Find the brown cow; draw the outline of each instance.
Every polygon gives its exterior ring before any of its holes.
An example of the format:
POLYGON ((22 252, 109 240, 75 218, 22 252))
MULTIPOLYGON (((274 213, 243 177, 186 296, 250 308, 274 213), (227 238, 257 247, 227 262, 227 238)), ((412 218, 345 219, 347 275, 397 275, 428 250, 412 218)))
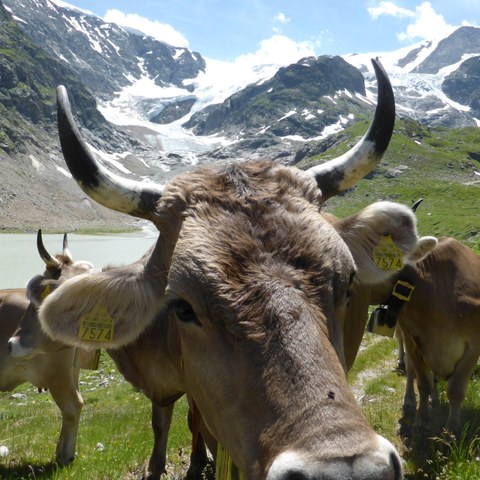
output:
MULTIPOLYGON (((62 426, 56 450, 56 458, 62 465, 67 465, 74 459, 77 434, 83 401, 78 388, 79 368, 73 366, 74 360, 74 349, 61 347, 55 349, 47 346, 48 354, 32 356, 30 352, 22 351, 22 359, 10 355, 6 347, 8 341, 15 331, 24 315, 36 315, 36 307, 27 297, 27 289, 17 289, 15 290, 1 290, 0 295, 0 345, 4 345, 0 350, 0 391, 10 391, 22 384, 28 382, 40 388, 48 388, 62 415, 62 426)), ((74 263, 71 259, 65 237, 63 254, 52 257, 44 251, 42 257, 47 265, 44 276, 50 279, 63 277, 67 278, 71 275, 91 272, 92 265, 86 262, 74 263)))
MULTIPOLYGON (((429 397, 435 399, 434 374, 447 381, 447 395, 450 407, 446 428, 456 434, 461 433, 460 408, 465 396, 468 381, 480 356, 480 339, 478 326, 480 315, 480 259, 472 250, 453 238, 444 237, 439 240, 438 246, 416 265, 416 270, 412 280, 414 288, 409 301, 405 302, 401 308, 397 318, 397 325, 400 329, 405 348, 407 369, 407 384, 403 406, 404 412, 407 416, 416 410, 416 400, 413 385, 415 376, 419 393, 419 401, 415 424, 423 429, 428 425, 430 410, 429 397)), ((372 302, 383 303, 389 296, 395 282, 388 283, 373 290, 372 302)))
MULTIPOLYGON (((146 476, 152 480, 159 479, 165 469, 168 432, 171 422, 174 404, 177 399, 186 392, 180 372, 178 358, 169 351, 163 322, 153 322, 151 326, 134 342, 120 348, 106 350, 126 380, 144 393, 152 401, 152 426, 154 434, 154 445, 146 476)), ((46 275, 37 275, 28 283, 28 296, 33 303, 25 313, 20 315, 21 320, 13 323, 17 327, 8 341, 9 350, 14 358, 10 362, 21 362, 25 356, 29 359, 40 353, 45 355, 36 356, 34 361, 49 359, 59 351, 65 356, 73 357, 75 348, 51 339, 43 332, 38 319, 37 310, 47 295, 55 290, 64 280, 62 275, 54 279, 50 273, 46 275)), ((192 454, 187 478, 198 478, 207 461, 204 442, 198 441, 196 450, 192 454)), ((42 258, 51 258, 44 246, 39 232, 37 242, 42 258)), ((65 400, 69 397, 76 398, 79 394, 70 389, 64 392, 65 400)), ((62 369, 59 376, 61 381, 64 373, 62 369)), ((69 253, 70 264, 74 264, 69 253)), ((65 365, 73 365, 71 360, 65 365)), ((10 309, 14 305, 10 302, 10 309)), ((79 274, 86 271, 78 271, 79 274)))
POLYGON ((319 213, 322 202, 352 185, 375 166, 389 143, 394 121, 394 101, 390 83, 379 63, 374 61, 379 87, 379 99, 374 122, 364 138, 349 153, 306 172, 265 161, 209 166, 178 176, 165 186, 122 179, 99 164, 83 141, 73 119, 64 87, 58 89, 60 139, 65 159, 76 181, 90 196, 106 206, 153 222, 161 232, 155 246, 141 262, 111 271, 76 277, 64 283, 46 299, 40 310, 41 326, 55 339, 92 348, 102 345, 111 349, 134 341, 155 317, 168 324, 169 347, 177 353, 188 396, 215 439, 220 442, 247 479, 331 479, 375 480, 403 478, 400 458, 390 443, 375 433, 366 420, 347 383, 337 351, 343 360, 342 332, 338 322, 343 321, 351 284, 356 274, 363 282, 391 275, 373 263, 373 250, 390 234, 397 250, 397 264, 405 254, 431 247, 435 240, 418 241, 413 213, 387 202, 373 205, 354 216, 339 234, 319 213), (355 245, 356 264, 344 238, 355 245))

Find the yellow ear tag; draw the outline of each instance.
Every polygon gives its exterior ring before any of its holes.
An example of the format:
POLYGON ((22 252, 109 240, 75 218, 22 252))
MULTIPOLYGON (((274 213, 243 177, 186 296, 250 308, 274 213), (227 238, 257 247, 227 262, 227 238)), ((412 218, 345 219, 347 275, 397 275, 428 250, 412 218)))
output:
POLYGON ((403 260, 403 252, 397 247, 389 234, 382 236, 377 246, 373 248, 373 258, 375 266, 383 270, 398 270, 402 269, 404 265, 403 260))
POLYGON ((105 306, 101 306, 97 305, 84 316, 81 319, 78 335, 79 339, 90 342, 109 342, 113 340, 114 326, 114 320, 109 314, 105 306))
POLYGON ((40 297, 42 301, 52 292, 51 285, 49 284, 47 284, 43 289, 40 295, 40 297))

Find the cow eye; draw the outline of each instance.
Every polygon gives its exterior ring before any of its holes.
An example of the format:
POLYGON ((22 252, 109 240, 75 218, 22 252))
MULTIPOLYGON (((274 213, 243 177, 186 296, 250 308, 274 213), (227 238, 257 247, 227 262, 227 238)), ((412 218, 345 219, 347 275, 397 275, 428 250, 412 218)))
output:
POLYGON ((178 299, 180 300, 175 301, 173 305, 173 309, 178 319, 182 322, 192 322, 198 324, 200 324, 197 318, 193 309, 189 303, 184 300, 178 299))

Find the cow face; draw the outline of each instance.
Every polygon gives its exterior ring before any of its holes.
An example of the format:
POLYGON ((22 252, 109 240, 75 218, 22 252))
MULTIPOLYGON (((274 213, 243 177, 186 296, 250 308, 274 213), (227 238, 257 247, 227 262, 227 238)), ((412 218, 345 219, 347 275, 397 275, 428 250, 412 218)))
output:
POLYGON ((72 258, 68 245, 67 236, 64 236, 62 253, 54 256, 49 254, 43 243, 41 229, 37 234, 37 248, 41 258, 46 263, 46 268, 43 274, 34 277, 27 283, 27 296, 30 302, 16 330, 8 342, 8 349, 13 357, 30 357, 40 353, 48 353, 64 349, 65 345, 55 341, 43 332, 38 319, 38 310, 44 299, 60 285, 63 281, 76 275, 93 272, 93 267, 91 263, 83 261, 75 262, 72 258))
MULTIPOLYGON (((177 177, 167 186, 144 185, 121 179, 104 168, 91 156, 73 122, 64 90, 59 91, 59 124, 63 151, 72 174, 87 193, 107 206, 153 221, 161 232, 156 245, 140 262, 111 271, 72 278, 50 295, 39 310, 43 327, 54 339, 86 347, 118 347, 135 339, 156 315, 171 325, 169 332, 179 354, 188 397, 197 407, 206 425, 249 479, 388 479, 402 479, 401 461, 392 446, 370 428, 349 389, 338 353, 341 349, 341 331, 337 326, 346 310, 349 288, 355 276, 381 269, 372 264, 371 236, 361 243, 369 259, 356 268, 350 249, 337 231, 319 213, 324 199, 346 188, 374 167, 387 145, 393 125, 393 94, 379 64, 375 64, 382 86, 376 120, 367 134, 349 154, 306 173, 269 162, 247 162, 234 165, 209 167, 177 177)), ((410 225, 410 241, 398 246, 403 255, 419 244, 414 225, 410 225)), ((353 219, 348 234, 356 235, 357 220, 353 219)), ((371 216, 361 220, 372 224, 371 216)))

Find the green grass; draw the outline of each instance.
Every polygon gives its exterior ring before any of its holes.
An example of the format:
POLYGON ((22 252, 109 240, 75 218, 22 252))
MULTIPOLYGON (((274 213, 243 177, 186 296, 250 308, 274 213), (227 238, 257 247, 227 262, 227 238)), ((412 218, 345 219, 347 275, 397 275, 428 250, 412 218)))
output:
MULTIPOLYGON (((77 457, 70 467, 61 468, 53 460, 60 427, 60 414, 49 393, 38 393, 36 389, 27 385, 19 387, 14 393, 25 393, 26 400, 12 398, 12 392, 0 393, 0 446, 8 446, 9 455, 0 459, 0 480, 27 479, 55 479, 96 480, 140 478, 149 458, 153 444, 153 435, 150 425, 151 404, 143 394, 137 391, 118 374, 108 356, 103 355, 99 371, 82 371, 82 393, 85 403, 83 408, 77 444, 77 457)), ((189 454, 191 437, 187 426, 186 417, 188 408, 185 400, 181 399, 176 405, 174 415, 174 430, 169 439, 169 470, 174 473, 182 469, 189 454)))
POLYGON ((433 412, 429 433, 424 436, 414 434, 407 442, 400 436, 400 427, 411 429, 411 424, 402 418, 402 404, 406 378, 395 371, 397 347, 395 340, 366 333, 359 355, 349 375, 349 379, 368 419, 377 432, 389 439, 395 446, 404 460, 405 475, 408 480, 428 479, 433 480, 460 480, 480 478, 480 418, 478 414, 480 410, 480 379, 478 367, 469 384, 462 410, 462 418, 464 425, 461 437, 457 442, 443 430, 448 414, 448 404, 445 391, 445 382, 439 383, 440 407, 433 412))

